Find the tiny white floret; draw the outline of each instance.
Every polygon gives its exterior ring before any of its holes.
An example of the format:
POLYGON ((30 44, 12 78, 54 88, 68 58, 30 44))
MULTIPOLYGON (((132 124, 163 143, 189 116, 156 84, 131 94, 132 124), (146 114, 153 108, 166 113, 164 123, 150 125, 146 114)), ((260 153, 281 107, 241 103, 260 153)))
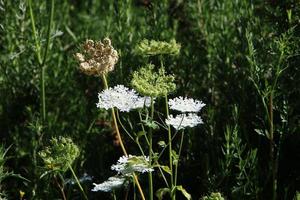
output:
POLYGON ((150 105, 150 97, 141 97, 137 94, 135 90, 131 89, 128 88, 123 85, 117 85, 116 87, 110 88, 107 89, 98 94, 98 96, 99 102, 96 104, 98 108, 102 108, 107 110, 115 107, 121 111, 122 112, 128 112, 133 109, 142 108, 145 106, 149 107, 150 105))
POLYGON ((168 102, 169 107, 170 105, 170 109, 175 110, 182 112, 199 112, 205 105, 202 101, 191 99, 193 98, 189 98, 180 96, 173 99, 170 99, 168 102))
POLYGON ((203 123, 201 117, 194 113, 190 113, 186 114, 181 114, 174 117, 173 115, 168 116, 168 117, 166 120, 166 124, 172 126, 176 129, 179 130, 184 129, 188 127, 194 127, 198 125, 203 123))

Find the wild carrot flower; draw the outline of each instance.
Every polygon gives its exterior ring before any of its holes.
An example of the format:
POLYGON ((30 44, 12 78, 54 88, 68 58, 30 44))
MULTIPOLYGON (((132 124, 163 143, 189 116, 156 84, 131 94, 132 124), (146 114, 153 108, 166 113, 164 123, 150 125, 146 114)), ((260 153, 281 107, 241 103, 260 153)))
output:
POLYGON ((141 173, 150 172, 154 171, 149 162, 149 158, 148 157, 140 156, 136 156, 130 155, 128 156, 124 156, 120 157, 117 163, 117 164, 111 166, 111 169, 116 171, 120 174, 127 175, 129 175, 134 172, 139 172, 141 173))
POLYGON ((116 87, 110 88, 107 89, 98 94, 99 102, 96 104, 98 108, 102 108, 107 110, 111 108, 115 107, 121 111, 124 112, 128 112, 133 109, 142 108, 145 106, 150 106, 150 98, 148 97, 141 97, 132 89, 127 88, 123 85, 117 85, 116 87))
POLYGON ((126 184, 126 178, 124 177, 110 177, 108 180, 100 184, 93 183, 94 187, 94 188, 91 190, 95 192, 99 191, 108 192, 113 191, 121 187, 125 184, 126 184))
POLYGON ((185 97, 185 98, 180 96, 173 99, 169 99, 168 103, 170 107, 170 109, 175 110, 182 112, 199 112, 205 105, 202 101, 191 99, 193 98, 189 98, 185 97))
POLYGON ((88 75, 93 75, 98 76, 102 74, 108 73, 108 72, 113 70, 114 66, 117 62, 119 57, 117 51, 112 47, 110 39, 106 38, 102 41, 104 42, 98 41, 94 42, 93 40, 86 40, 86 42, 82 45, 83 51, 82 53, 77 53, 76 52, 75 57, 80 64, 80 67, 81 71, 88 75))
POLYGON ((135 51, 138 54, 146 56, 160 55, 165 54, 174 55, 178 55, 180 51, 181 45, 177 43, 175 39, 173 39, 169 42, 161 41, 150 40, 144 39, 136 46, 135 51))
POLYGON ((184 129, 188 127, 194 127, 198 125, 198 124, 202 124, 203 122, 201 118, 202 117, 200 117, 194 113, 189 113, 187 114, 180 114, 175 117, 173 117, 173 115, 168 116, 168 117, 166 120, 166 124, 172 126, 176 129, 179 130, 184 129))
POLYGON ((172 92, 176 89, 176 85, 174 82, 174 76, 170 75, 166 75, 165 69, 164 68, 160 68, 158 72, 154 72, 154 65, 150 64, 138 70, 133 73, 133 78, 131 82, 132 86, 141 94, 145 95, 146 96, 157 97, 164 96, 172 92))

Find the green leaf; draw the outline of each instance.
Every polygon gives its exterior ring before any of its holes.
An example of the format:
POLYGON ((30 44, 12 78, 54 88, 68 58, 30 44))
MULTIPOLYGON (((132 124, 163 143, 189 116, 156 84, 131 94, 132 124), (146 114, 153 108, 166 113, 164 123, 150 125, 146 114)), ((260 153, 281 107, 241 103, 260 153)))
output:
POLYGON ((161 188, 157 190, 155 194, 158 199, 158 200, 162 200, 164 195, 168 193, 170 193, 170 189, 168 188, 161 188))
POLYGON ((179 157, 175 150, 172 150, 171 155, 173 159, 173 165, 176 165, 178 162, 179 157))
POLYGON ((192 198, 190 194, 180 185, 178 186, 176 186, 176 190, 180 191, 184 196, 186 199, 191 200, 192 198))
POLYGON ((166 145, 165 141, 160 141, 159 140, 158 145, 163 148, 164 147, 166 147, 166 145))
POLYGON ((167 166, 161 166, 161 167, 163 170, 164 171, 171 175, 172 172, 171 171, 169 167, 167 166))

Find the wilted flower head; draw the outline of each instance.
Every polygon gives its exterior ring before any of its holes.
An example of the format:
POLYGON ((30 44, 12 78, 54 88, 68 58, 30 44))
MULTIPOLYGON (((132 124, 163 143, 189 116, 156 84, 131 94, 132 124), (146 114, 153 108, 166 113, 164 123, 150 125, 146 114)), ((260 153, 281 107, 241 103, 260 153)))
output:
POLYGON ((131 82, 132 86, 141 94, 145 95, 146 96, 157 97, 164 96, 172 92, 176 89, 176 85, 174 82, 174 76, 170 75, 166 75, 164 68, 160 68, 158 72, 154 72, 154 65, 150 64, 138 70, 133 73, 133 78, 131 82))
POLYGON ((117 164, 111 166, 111 169, 116 171, 121 174, 125 175, 129 175, 134 172, 139 172, 143 173, 148 172, 152 172, 153 170, 149 162, 149 158, 148 157, 140 156, 136 156, 130 155, 128 156, 124 156, 120 157, 117 163, 117 164))
POLYGON ((79 155, 79 148, 73 142, 71 138, 61 137, 57 137, 59 138, 52 138, 50 141, 50 146, 47 147, 43 150, 39 152, 39 155, 43 160, 47 168, 54 170, 66 171, 69 167, 79 155))
POLYGON ((117 85, 116 87, 110 88, 107 89, 98 94, 99 101, 97 104, 97 108, 102 108, 107 110, 114 107, 118 108, 120 111, 124 112, 128 112, 133 109, 142 108, 145 106, 150 106, 150 98, 148 97, 141 97, 133 90, 128 88, 123 85, 117 85))
POLYGON ((175 39, 173 39, 169 42, 161 41, 150 40, 144 39, 136 46, 135 52, 138 54, 147 56, 160 55, 165 54, 174 55, 178 55, 180 51, 181 45, 177 43, 175 39))
POLYGON ((173 117, 173 115, 168 116, 168 117, 166 120, 166 124, 172 126, 176 129, 179 130, 184 129, 188 127, 194 127, 198 125, 203 123, 202 118, 197 115, 193 113, 189 113, 187 114, 182 114, 178 115, 175 117, 173 117))
POLYGON ((180 96, 173 99, 169 99, 168 103, 170 107, 170 109, 175 110, 182 112, 199 112, 205 105, 202 101, 191 99, 193 98, 188 98, 186 97, 184 98, 180 96))
POLYGON ((76 52, 75 57, 80 64, 80 67, 81 71, 88 75, 93 75, 98 76, 102 74, 108 73, 108 72, 113 70, 114 69, 114 65, 117 63, 118 59, 118 54, 116 50, 112 47, 110 39, 106 38, 102 41, 104 42, 98 41, 94 42, 93 40, 86 40, 86 41, 82 46, 83 52, 81 53, 77 53, 76 52))
POLYGON ((99 191, 108 192, 113 191, 121 187, 125 184, 126 184, 126 178, 124 177, 110 177, 108 180, 100 184, 93 183, 94 187, 94 188, 91 190, 95 192, 99 191))

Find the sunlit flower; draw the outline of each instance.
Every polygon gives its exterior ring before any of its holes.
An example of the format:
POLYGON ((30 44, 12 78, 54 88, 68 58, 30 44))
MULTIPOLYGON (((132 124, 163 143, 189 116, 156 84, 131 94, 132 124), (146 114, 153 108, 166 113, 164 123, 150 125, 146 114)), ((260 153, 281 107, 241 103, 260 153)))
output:
POLYGON ((175 77, 171 75, 167 75, 164 68, 163 67, 159 68, 159 69, 157 73, 154 69, 154 65, 150 64, 146 66, 141 68, 133 73, 133 77, 131 83, 131 84, 136 91, 145 96, 158 97, 164 96, 172 92, 176 89, 176 85, 174 82, 175 77))
POLYGON ((198 125, 203 123, 202 118, 197 115, 193 113, 189 113, 187 114, 182 114, 178 115, 175 117, 173 117, 173 115, 168 116, 168 117, 166 120, 166 124, 172 126, 176 129, 179 130, 184 129, 188 127, 194 127, 198 125))
POLYGON ((177 43, 175 39, 173 39, 169 42, 161 41, 150 40, 144 39, 136 46, 135 51, 138 54, 146 56, 160 55, 165 54, 174 55, 178 55, 180 51, 181 45, 177 43))
POLYGON ((180 96, 169 100, 168 103, 170 107, 170 109, 175 110, 182 112, 199 112, 205 105, 202 101, 191 99, 193 98, 188 98, 186 97, 184 98, 180 96))
POLYGON ((121 187, 125 184, 126 184, 126 178, 124 177, 110 177, 108 180, 100 184, 93 183, 94 187, 92 190, 92 191, 96 192, 98 191, 109 192, 117 189, 121 187))
POLYGON ((149 158, 148 157, 140 156, 136 156, 130 155, 128 156, 124 156, 120 157, 117 163, 117 164, 111 166, 111 169, 116 171, 121 174, 126 175, 130 174, 134 172, 139 172, 141 173, 150 172, 154 171, 149 162, 149 158))
POLYGON ((93 75, 98 76, 102 74, 108 73, 108 72, 113 70, 114 66, 117 62, 119 57, 117 51, 112 47, 110 39, 106 38, 102 41, 104 42, 98 41, 94 42, 93 40, 86 40, 84 44, 82 46, 83 52, 81 53, 77 53, 76 52, 75 57, 80 64, 80 70, 86 74, 89 75, 93 75))
POLYGON ((96 104, 98 108, 102 108, 107 110, 114 107, 118 108, 120 111, 124 112, 128 112, 133 109, 142 108, 145 106, 149 107, 150 105, 150 98, 148 97, 141 97, 132 89, 127 88, 123 85, 117 85, 116 87, 110 88, 107 89, 98 94, 99 102, 96 104))

